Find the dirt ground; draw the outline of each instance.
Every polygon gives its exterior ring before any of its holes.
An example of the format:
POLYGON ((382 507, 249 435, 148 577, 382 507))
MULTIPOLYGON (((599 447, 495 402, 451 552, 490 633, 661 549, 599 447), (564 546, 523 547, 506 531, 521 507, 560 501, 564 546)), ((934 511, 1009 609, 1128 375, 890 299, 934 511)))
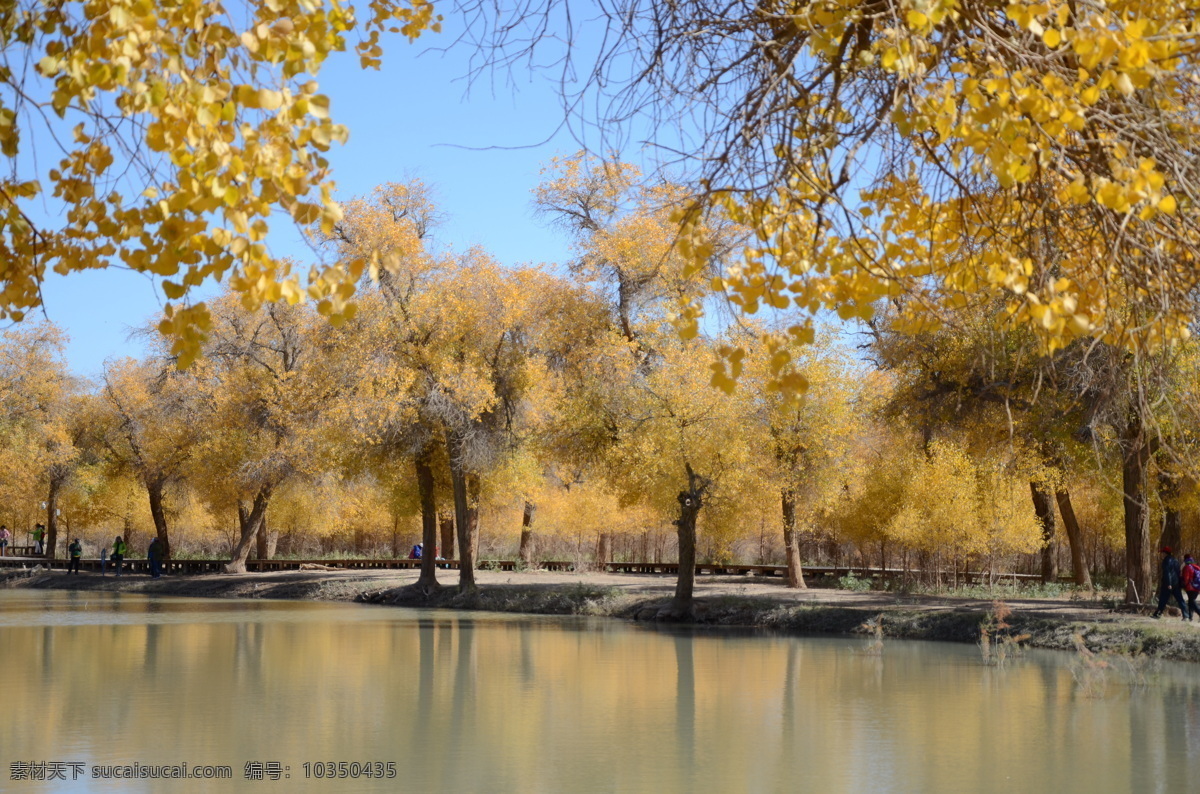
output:
MULTIPOLYGON (((360 600, 354 596, 381 590, 393 590, 414 584, 419 576, 416 570, 306 570, 240 574, 175 575, 153 580, 144 575, 104 576, 93 573, 69 575, 62 571, 38 572, 21 586, 63 589, 95 589, 178 595, 292 598, 326 600, 360 600)), ((782 605, 835 606, 872 610, 911 609, 938 611, 979 608, 980 599, 882 592, 855 592, 822 588, 795 590, 787 588, 780 577, 698 576, 695 591, 696 599, 735 597, 772 600, 782 605)), ((671 598, 676 583, 673 576, 617 573, 529 571, 509 572, 477 570, 474 577, 481 588, 560 589, 608 589, 620 594, 645 598, 671 598)), ((1011 608, 1039 616, 1088 620, 1124 620, 1134 616, 1109 612, 1102 600, 1006 599, 1011 608)), ((438 576, 441 586, 452 589, 459 582, 456 570, 440 570, 438 576)))

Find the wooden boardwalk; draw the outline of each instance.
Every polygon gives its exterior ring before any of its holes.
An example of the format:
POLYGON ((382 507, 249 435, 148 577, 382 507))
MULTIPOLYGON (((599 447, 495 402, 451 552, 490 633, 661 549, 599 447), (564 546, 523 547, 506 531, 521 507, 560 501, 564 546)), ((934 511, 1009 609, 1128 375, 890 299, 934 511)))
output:
MULTIPOLYGON (((421 560, 360 558, 356 559, 295 559, 247 560, 246 567, 248 572, 257 572, 334 569, 345 570, 415 569, 420 567, 421 560)), ((840 578, 852 575, 860 579, 888 581, 906 576, 921 575, 920 571, 891 568, 884 569, 837 566, 809 566, 802 569, 808 584, 834 585, 840 578)), ((786 566, 700 563, 696 565, 696 575, 746 576, 783 578, 786 574, 786 566)), ((609 562, 602 566, 590 562, 583 570, 616 573, 652 574, 676 576, 679 569, 678 563, 628 562, 609 562)), ((164 574, 211 574, 224 572, 225 560, 180 559, 163 562, 164 574)), ((30 556, 0 556, 0 570, 8 568, 30 568, 37 565, 55 570, 66 570, 69 562, 64 559, 48 560, 30 556)), ((484 560, 477 565, 481 569, 512 571, 523 567, 517 560, 484 560)), ((123 561, 123 572, 146 575, 149 570, 148 561, 142 557, 123 561)), ((542 561, 536 566, 544 570, 564 572, 576 571, 576 563, 569 561, 542 561)), ((996 581, 1040 581, 1041 577, 1035 574, 997 573, 996 581)), ((959 581, 982 582, 989 578, 988 571, 973 571, 966 575, 959 571, 959 581)), ((81 559, 80 569, 84 571, 100 572, 100 559, 81 559)), ((437 560, 438 568, 458 569, 458 560, 437 560)), ((953 572, 942 571, 942 579, 953 578, 953 572)), ((109 573, 114 573, 114 564, 109 560, 107 567, 109 573)))

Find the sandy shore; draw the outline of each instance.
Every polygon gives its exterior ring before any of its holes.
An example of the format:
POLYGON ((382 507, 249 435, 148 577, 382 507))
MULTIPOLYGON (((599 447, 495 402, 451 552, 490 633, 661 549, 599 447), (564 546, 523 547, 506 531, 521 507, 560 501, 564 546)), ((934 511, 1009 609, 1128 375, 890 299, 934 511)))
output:
MULTIPOLYGON (((233 575, 199 575, 166 577, 78 575, 37 571, 0 571, 0 587, 117 591, 146 594, 198 597, 295 599, 545 614, 592 614, 632 620, 656 620, 675 591, 672 577, 627 574, 477 571, 478 592, 461 595, 456 592, 457 571, 438 571, 442 589, 428 596, 414 590, 418 571, 295 571, 233 575)), ((864 622, 880 617, 885 637, 976 642, 993 609, 993 602, 965 598, 821 589, 789 590, 777 578, 702 576, 696 582, 695 624, 703 626, 739 626, 789 633, 862 633, 864 622)), ((1153 656, 1184 661, 1200 661, 1200 621, 1188 626, 1176 617, 1157 621, 1145 616, 1114 612, 1098 600, 1006 599, 1011 614, 1000 636, 1030 635, 1022 642, 1035 647, 1074 650, 1077 635, 1092 651, 1153 656)))

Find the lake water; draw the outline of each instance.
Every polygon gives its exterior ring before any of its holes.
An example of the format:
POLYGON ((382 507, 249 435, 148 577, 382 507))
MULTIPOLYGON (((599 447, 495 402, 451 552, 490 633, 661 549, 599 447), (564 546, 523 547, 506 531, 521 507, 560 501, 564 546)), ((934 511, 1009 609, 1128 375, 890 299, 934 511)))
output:
POLYGON ((748 792, 799 791, 844 792, 1178 792, 1194 787, 1200 767, 1200 666, 1168 664, 1142 668, 1083 666, 1074 655, 1034 651, 1000 669, 986 666, 973 645, 886 641, 882 655, 868 655, 860 640, 769 637, 715 632, 669 633, 607 620, 540 618, 292 602, 146 598, 123 594, 19 591, 0 592, 0 790, 161 791, 748 792), (137 774, 153 767, 230 767, 230 780, 107 780, 92 774, 137 774), (27 775, 56 776, 52 781, 18 779, 27 775))

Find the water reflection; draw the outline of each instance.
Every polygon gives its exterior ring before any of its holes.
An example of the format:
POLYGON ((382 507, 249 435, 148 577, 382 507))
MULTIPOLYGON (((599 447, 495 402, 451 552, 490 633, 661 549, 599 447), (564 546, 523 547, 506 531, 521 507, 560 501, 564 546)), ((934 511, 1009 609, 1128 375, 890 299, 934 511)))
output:
POLYGON ((696 723, 696 689, 692 638, 678 635, 673 638, 677 672, 676 681, 676 742, 681 766, 686 771, 693 770, 695 761, 696 723))
MULTIPOLYGON (((246 761, 282 761, 299 778, 305 761, 394 761, 403 772, 403 788, 426 791, 765 791, 818 788, 831 791, 1181 790, 1200 747, 1200 687, 1192 666, 1166 665, 1133 678, 1145 681, 1131 688, 1115 666, 1101 686, 1080 689, 1068 655, 1034 654, 1000 669, 985 667, 972 646, 890 642, 881 657, 863 654, 861 641, 652 632, 611 622, 550 620, 332 605, 149 599, 97 593, 0 593, 0 663, 6 719, 0 722, 2 760, 230 764, 239 781, 246 761)), ((396 783, 359 780, 358 789, 395 790, 396 783)), ((161 781, 142 790, 171 790, 161 781)))

